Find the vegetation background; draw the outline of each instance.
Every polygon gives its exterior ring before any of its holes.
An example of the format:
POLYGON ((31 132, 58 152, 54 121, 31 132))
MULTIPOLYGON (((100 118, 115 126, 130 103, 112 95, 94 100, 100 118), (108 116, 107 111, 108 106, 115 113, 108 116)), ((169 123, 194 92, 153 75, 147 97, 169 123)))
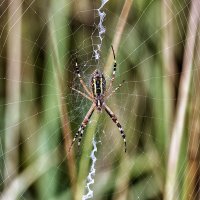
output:
POLYGON ((125 199, 156 200, 157 199, 176 200, 200 199, 200 173, 199 164, 200 156, 199 145, 200 129, 199 121, 200 96, 199 92, 200 76, 199 70, 200 60, 199 53, 200 43, 199 32, 200 0, 154 0, 148 1, 134 0, 109 0, 102 9, 106 14, 103 24, 106 28, 101 49, 100 61, 96 62, 92 57, 95 46, 99 41, 95 36, 98 32, 97 26, 99 22, 98 9, 101 4, 101 0, 58 0, 0 0, 0 7, 0 149, 0 192, 1 199, 9 200, 20 199, 47 199, 51 200, 76 199, 81 199, 85 191, 86 180, 91 164, 90 154, 92 149, 92 137, 96 138, 98 150, 95 154, 97 158, 96 171, 92 188, 95 200, 106 199, 120 200, 125 199), (112 43, 116 52, 118 65, 115 86, 125 79, 124 84, 108 102, 123 126, 127 135, 128 151, 124 153, 123 141, 114 123, 104 114, 93 113, 92 121, 86 129, 81 147, 81 156, 78 155, 76 143, 69 154, 68 150, 71 142, 91 103, 72 90, 71 86, 82 90, 74 70, 74 64, 75 52, 78 51, 78 57, 84 80, 88 83, 90 75, 94 69, 99 68, 104 72, 108 81, 111 75, 113 58, 110 47, 112 43))

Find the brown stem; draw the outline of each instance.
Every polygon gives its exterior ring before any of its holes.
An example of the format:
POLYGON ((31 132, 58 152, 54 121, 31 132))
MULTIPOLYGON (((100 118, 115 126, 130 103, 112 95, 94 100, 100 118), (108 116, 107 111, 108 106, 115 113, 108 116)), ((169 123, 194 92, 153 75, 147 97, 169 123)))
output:
MULTIPOLYGON (((199 149, 200 143, 199 145, 200 137, 200 115, 199 111, 200 105, 200 95, 198 91, 195 90, 199 87, 200 73, 198 69, 194 74, 194 81, 192 87, 193 91, 197 95, 192 95, 191 98, 191 106, 189 118, 189 135, 188 152, 188 156, 189 160, 187 165, 186 184, 185 183, 186 187, 185 197, 187 197, 183 199, 190 199, 191 197, 195 200, 199 199, 198 195, 200 194, 199 187, 198 183, 200 175, 199 154, 200 153, 199 149)), ((195 58, 196 58, 196 62, 194 62, 196 66, 200 66, 199 49, 200 51, 200 38, 198 38, 197 45, 197 50, 195 58)))

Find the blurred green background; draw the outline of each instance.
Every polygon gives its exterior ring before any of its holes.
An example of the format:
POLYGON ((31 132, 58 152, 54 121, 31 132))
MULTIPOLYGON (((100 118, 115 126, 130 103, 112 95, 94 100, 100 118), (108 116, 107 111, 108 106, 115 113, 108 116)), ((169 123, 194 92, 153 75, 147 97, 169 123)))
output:
POLYGON ((200 76, 199 71, 200 62, 199 57, 199 21, 200 3, 196 0, 151 0, 147 1, 135 0, 109 0, 100 11, 106 14, 103 24, 107 31, 103 35, 100 53, 100 60, 95 60, 94 51, 100 43, 98 26, 100 18, 97 10, 101 4, 100 0, 2 0, 0 4, 0 152, 0 197, 5 200, 24 199, 46 199, 50 200, 79 199, 88 192, 85 187, 91 163, 90 155, 92 147, 93 136, 97 142, 97 147, 94 183, 91 187, 94 193, 93 199, 98 200, 112 199, 117 200, 161 200, 191 199, 195 200, 200 198, 199 139, 200 134, 199 123, 199 110, 200 106, 199 85, 200 76), (78 156, 77 143, 68 152, 72 139, 91 105, 89 101, 71 89, 71 87, 83 91, 75 70, 75 55, 77 51, 81 74, 88 87, 91 74, 96 68, 104 72, 108 84, 112 74, 113 59, 110 47, 112 43, 116 53, 117 67, 116 78, 113 85, 113 89, 125 80, 124 84, 107 102, 124 128, 127 138, 127 153, 124 153, 123 141, 117 127, 105 112, 101 113, 95 112, 84 133, 81 145, 81 154, 78 156))

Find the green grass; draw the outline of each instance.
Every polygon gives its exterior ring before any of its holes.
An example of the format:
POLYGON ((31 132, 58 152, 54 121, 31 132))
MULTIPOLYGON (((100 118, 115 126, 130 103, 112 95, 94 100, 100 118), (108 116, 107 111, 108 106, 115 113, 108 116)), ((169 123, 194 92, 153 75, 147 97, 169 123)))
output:
POLYGON ((0 189, 2 197, 14 199, 71 199, 80 200, 85 191, 85 184, 91 162, 89 155, 92 149, 92 138, 95 137, 98 143, 95 183, 92 187, 94 192, 94 199, 113 199, 117 200, 126 199, 138 199, 142 200, 159 199, 171 200, 175 199, 198 199, 199 195, 198 189, 192 189, 198 185, 199 169, 198 161, 199 155, 199 134, 198 127, 199 116, 198 112, 199 100, 198 82, 199 78, 199 48, 198 29, 193 28, 199 24, 198 18, 191 23, 189 19, 191 14, 195 20, 195 12, 190 8, 192 4, 198 4, 198 0, 194 0, 187 6, 187 2, 176 0, 172 2, 166 1, 150 1, 130 0, 117 2, 110 0, 105 6, 106 17, 104 23, 106 30, 103 40, 101 52, 101 59, 99 63, 91 59, 94 43, 98 41, 93 37, 93 47, 91 41, 94 23, 98 24, 98 18, 94 12, 100 1, 73 1, 57 0, 45 1, 25 2, 20 6, 20 0, 17 2, 23 13, 21 24, 17 24, 22 32, 9 26, 10 19, 17 23, 18 18, 11 15, 18 9, 13 9, 4 2, 0 5, 0 10, 5 11, 0 17, 0 24, 2 28, 0 42, 1 55, 0 60, 0 163, 0 189), (68 151, 72 140, 82 121, 91 103, 69 88, 73 87, 82 90, 74 69, 75 50, 78 52, 78 60, 84 81, 89 81, 90 74, 94 69, 99 68, 103 71, 108 81, 112 73, 113 58, 110 45, 114 46, 118 65, 114 87, 125 80, 124 86, 106 102, 116 114, 126 133, 128 150, 126 155, 120 134, 116 126, 105 113, 94 112, 91 120, 84 132, 81 147, 81 155, 78 156, 76 144, 68 151), (16 66, 20 67, 20 80, 15 82, 16 66), (17 85, 20 85, 18 102, 9 92, 13 94, 18 93, 17 85), (183 116, 179 117, 175 114, 181 109, 185 110, 183 116), (9 65, 13 68, 13 77, 8 75, 9 65), (178 144, 175 152, 171 151, 174 141, 178 144), (187 79, 187 73, 183 73, 184 68, 191 72, 191 76, 187 79), (174 132, 176 124, 181 124, 181 129, 174 132), (18 58, 12 47, 22 53, 18 58), (175 135, 180 131, 181 137, 176 141, 175 135), (6 161, 16 155, 10 164, 6 161), (13 41, 21 41, 16 45, 12 46, 13 41), (188 90, 181 89, 185 83, 188 90), (14 146, 5 145, 10 141, 14 146), (11 178, 7 178, 7 169, 11 178), (187 32, 189 26, 192 32, 187 32), (8 170, 14 168, 13 173, 8 170), (184 106, 180 106, 184 100, 184 106), (8 111, 13 108, 12 112, 8 111))

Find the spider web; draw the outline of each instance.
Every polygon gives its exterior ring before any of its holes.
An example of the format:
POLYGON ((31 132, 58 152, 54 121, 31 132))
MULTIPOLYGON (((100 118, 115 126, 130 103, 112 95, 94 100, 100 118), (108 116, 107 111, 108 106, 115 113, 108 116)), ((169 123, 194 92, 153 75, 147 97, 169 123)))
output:
MULTIPOLYGON (((53 36, 55 40, 54 44, 58 52, 58 58, 61 70, 61 77, 60 81, 64 86, 62 96, 64 100, 72 136, 74 136, 91 105, 90 101, 71 89, 71 87, 84 91, 75 71, 75 59, 77 55, 80 72, 86 85, 90 87, 89 81, 92 73, 95 69, 104 70, 110 51, 110 47, 116 34, 116 27, 119 21, 123 20, 120 15, 124 2, 120 1, 116 4, 112 1, 104 2, 92 0, 78 1, 41 1, 32 0, 28 1, 20 1, 14 13, 18 11, 22 3, 22 15, 9 28, 9 24, 15 15, 10 16, 8 11, 15 1, 1 1, 0 6, 1 29, 0 33, 1 49, 1 86, 0 90, 1 96, 0 112, 4 119, 0 124, 1 128, 1 138, 0 142, 1 156, 1 181, 2 199, 12 199, 16 193, 19 199, 72 199, 73 188, 70 179, 70 172, 66 170, 67 162, 67 156, 65 150, 65 144, 62 133, 63 129, 62 118, 60 114, 59 91, 56 85, 55 76, 58 72, 53 61, 55 56, 51 45, 53 36), (8 41, 11 34, 20 39, 22 52, 20 60, 9 57, 8 41), (15 76, 9 77, 7 73, 7 65, 9 61, 14 64, 21 63, 20 79, 16 81, 15 76), (13 89, 6 87, 10 84, 15 88, 15 83, 20 85, 20 96, 9 99, 7 91, 13 89), (13 32, 14 27, 22 20, 22 34, 13 32), (19 114, 16 120, 12 121, 12 115, 15 115, 15 110, 9 113, 10 109, 15 109, 19 114), (7 148, 8 133, 14 146, 7 148), (9 163, 8 156, 15 156, 9 163), (19 133, 13 138, 12 131, 19 133), (10 173, 10 164, 15 169, 10 173), (48 32, 52 24, 52 35, 48 32)), ((145 1, 136 0, 133 4, 120 41, 119 48, 116 55, 117 67, 116 77, 113 86, 113 90, 125 79, 123 86, 106 102, 116 115, 126 134, 128 152, 125 155, 123 141, 117 127, 105 112, 99 113, 100 117, 97 119, 92 117, 83 135, 81 146, 81 156, 78 155, 77 142, 73 146, 78 177, 84 176, 81 185, 82 189, 79 198, 86 194, 87 175, 91 165, 90 153, 84 149, 95 143, 97 147, 96 156, 94 183, 92 187, 94 199, 148 199, 162 199, 163 197, 171 130, 173 125, 179 80, 187 31, 188 15, 190 8, 191 2, 186 0, 173 2, 167 1, 163 4, 171 11, 170 17, 166 22, 162 22, 161 2, 155 0, 145 1), (163 32, 168 32, 168 26, 174 23, 176 27, 174 41, 169 45, 163 47, 163 32), (163 69, 163 56, 171 51, 175 52, 171 68, 163 69), (163 91, 168 80, 172 83, 173 92, 166 95, 163 91), (88 163, 88 169, 79 169, 84 163, 88 163), (92 139, 87 139, 87 134, 92 134, 92 139), (170 105, 169 110, 165 111, 165 105, 170 105), (170 115, 171 119, 166 119, 166 115, 170 115)), ((198 101, 194 99, 199 97, 198 83, 199 56, 196 52, 192 75, 191 92, 193 96, 190 101, 188 111, 192 117, 186 124, 187 137, 184 138, 180 164, 178 170, 179 184, 176 189, 182 188, 187 170, 188 158, 183 156, 191 153, 191 148, 186 144, 197 145, 193 153, 199 152, 199 144, 190 133, 197 130, 198 101)), ((198 181, 192 192, 199 195, 198 181)), ((110 74, 105 74, 107 86, 111 79, 110 74)), ((200 171, 196 170, 192 175, 197 176, 200 171)), ((184 194, 180 192, 178 198, 182 198, 184 194)), ((198 163, 196 169, 200 168, 198 163)), ((77 179, 77 188, 79 183, 77 179)))

